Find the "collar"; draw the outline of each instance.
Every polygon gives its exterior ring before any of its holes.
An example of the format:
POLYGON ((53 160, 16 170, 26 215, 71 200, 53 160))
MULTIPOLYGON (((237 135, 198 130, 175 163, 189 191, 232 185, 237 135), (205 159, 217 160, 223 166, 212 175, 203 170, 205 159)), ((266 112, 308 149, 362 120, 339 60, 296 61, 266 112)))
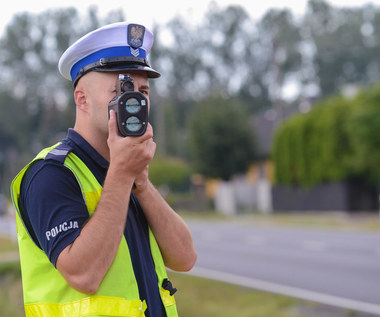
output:
POLYGON ((90 157, 98 164, 103 168, 108 169, 109 165, 109 162, 100 154, 77 132, 73 129, 69 129, 68 131, 67 138, 68 139, 76 145, 90 157))

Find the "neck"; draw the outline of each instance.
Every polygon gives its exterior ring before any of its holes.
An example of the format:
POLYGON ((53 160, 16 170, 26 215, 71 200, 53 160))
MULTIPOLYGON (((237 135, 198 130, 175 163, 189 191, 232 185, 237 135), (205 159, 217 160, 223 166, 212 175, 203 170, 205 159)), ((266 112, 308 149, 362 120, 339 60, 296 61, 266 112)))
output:
POLYGON ((90 129, 85 129, 81 128, 81 126, 77 124, 76 123, 73 129, 83 137, 94 149, 108 161, 110 160, 109 147, 108 149, 107 140, 107 136, 106 136, 98 131, 94 131, 90 129))

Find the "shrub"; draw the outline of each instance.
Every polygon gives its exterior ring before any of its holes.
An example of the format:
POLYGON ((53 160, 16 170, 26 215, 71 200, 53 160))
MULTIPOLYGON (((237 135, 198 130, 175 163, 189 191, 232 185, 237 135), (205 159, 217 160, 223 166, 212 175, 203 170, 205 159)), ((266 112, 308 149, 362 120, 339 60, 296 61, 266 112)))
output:
POLYGON ((160 187, 164 185, 168 186, 172 191, 183 191, 189 188, 190 178, 191 172, 189 167, 187 163, 179 159, 170 157, 156 157, 151 163, 149 167, 149 177, 151 181, 155 186, 160 187))

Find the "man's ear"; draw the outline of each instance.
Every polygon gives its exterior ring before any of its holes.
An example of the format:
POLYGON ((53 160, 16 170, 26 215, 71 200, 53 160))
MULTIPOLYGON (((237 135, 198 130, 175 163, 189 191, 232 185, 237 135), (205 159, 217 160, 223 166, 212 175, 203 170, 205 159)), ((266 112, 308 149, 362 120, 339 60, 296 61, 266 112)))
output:
POLYGON ((74 92, 74 99, 75 103, 78 108, 79 109, 86 112, 88 111, 88 102, 86 92, 83 88, 77 87, 74 92))

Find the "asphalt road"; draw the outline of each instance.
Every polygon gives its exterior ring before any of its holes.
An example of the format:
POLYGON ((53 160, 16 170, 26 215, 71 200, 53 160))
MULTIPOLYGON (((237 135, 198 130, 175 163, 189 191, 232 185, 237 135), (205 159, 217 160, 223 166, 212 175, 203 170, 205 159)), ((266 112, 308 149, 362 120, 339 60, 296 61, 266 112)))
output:
POLYGON ((195 275, 231 282, 236 284, 337 306, 380 315, 380 233, 370 233, 298 228, 260 226, 239 222, 213 222, 187 221, 193 234, 198 254, 197 264, 191 273, 195 275))

